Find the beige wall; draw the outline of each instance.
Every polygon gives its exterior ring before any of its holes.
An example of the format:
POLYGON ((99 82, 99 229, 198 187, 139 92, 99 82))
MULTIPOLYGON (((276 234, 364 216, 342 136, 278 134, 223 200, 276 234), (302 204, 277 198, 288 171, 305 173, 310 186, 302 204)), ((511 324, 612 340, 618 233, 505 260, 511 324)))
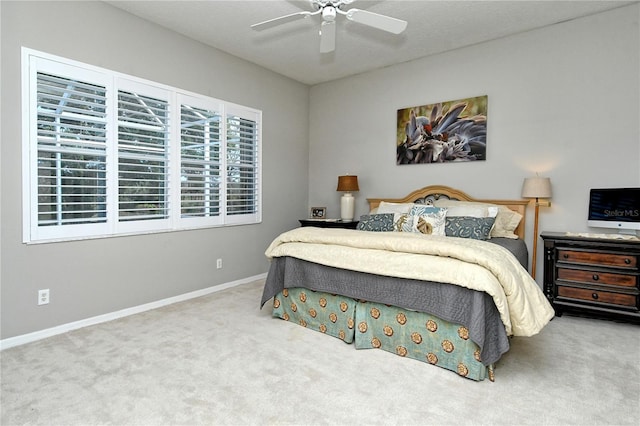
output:
POLYGON ((101 2, 23 2, 1 1, 2 72, 1 136, 1 334, 3 339, 88 318, 265 273, 269 267, 263 251, 277 234, 298 224, 296 219, 307 215, 309 87, 156 26, 101 2), (27 47, 263 110, 263 223, 255 225, 61 243, 22 245, 20 47, 27 47), (50 288, 51 304, 36 306, 37 289, 50 288), (216 258, 223 258, 224 269, 215 269, 216 258))
MULTIPOLYGON (((591 187, 640 186, 640 5, 636 4, 608 12, 378 70, 353 77, 315 86, 311 88, 310 173, 309 203, 328 207, 328 216, 339 216, 339 194, 335 190, 338 175, 348 173, 359 175, 360 192, 356 194, 356 217, 367 212, 366 197, 400 197, 424 185, 441 184, 457 187, 478 198, 519 198, 523 179, 538 172, 551 178, 553 187, 552 207, 541 209, 540 230, 604 232, 586 227, 588 192, 591 187), (402 108, 470 97, 488 94, 488 112, 487 161, 479 162, 396 166, 395 161, 396 111, 402 108)), ((530 248, 534 210, 530 207, 527 233, 530 248)), ((541 254, 539 250, 537 278, 541 284, 541 254)))

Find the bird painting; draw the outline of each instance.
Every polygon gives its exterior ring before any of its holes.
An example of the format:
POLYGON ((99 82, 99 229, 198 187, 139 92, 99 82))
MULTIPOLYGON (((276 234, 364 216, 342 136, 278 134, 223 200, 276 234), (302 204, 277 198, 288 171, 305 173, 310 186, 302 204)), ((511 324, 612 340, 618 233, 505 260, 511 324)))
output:
POLYGON ((458 162, 486 160, 487 96, 481 96, 461 100, 409 108, 398 110, 398 136, 396 161, 398 165, 406 164, 458 162))

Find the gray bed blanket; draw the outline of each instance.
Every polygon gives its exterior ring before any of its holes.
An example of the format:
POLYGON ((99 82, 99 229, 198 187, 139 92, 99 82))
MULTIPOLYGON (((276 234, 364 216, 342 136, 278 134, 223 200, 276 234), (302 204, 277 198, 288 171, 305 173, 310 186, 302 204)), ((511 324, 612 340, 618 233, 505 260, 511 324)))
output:
POLYGON ((509 341, 498 311, 491 296, 485 293, 449 284, 381 276, 330 267, 290 257, 272 258, 261 301, 261 308, 269 300, 285 288, 303 287, 313 290, 376 302, 431 314, 448 321, 463 325, 469 330, 469 336, 481 349, 482 363, 487 366, 498 361, 503 353, 509 350, 509 341))
POLYGON ((505 248, 511 252, 525 269, 528 270, 528 250, 525 242, 521 239, 497 238, 491 238, 488 242, 499 245, 505 248))

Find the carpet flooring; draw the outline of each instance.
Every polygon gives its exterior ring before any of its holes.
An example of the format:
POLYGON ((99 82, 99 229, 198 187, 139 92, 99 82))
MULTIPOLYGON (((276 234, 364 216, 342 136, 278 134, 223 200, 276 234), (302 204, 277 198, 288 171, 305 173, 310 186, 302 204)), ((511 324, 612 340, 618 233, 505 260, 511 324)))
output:
POLYGON ((0 424, 5 425, 314 425, 318 424, 415 425, 637 425, 640 418, 640 329, 638 325, 567 316, 555 319, 539 334, 529 338, 512 338, 510 351, 496 365, 496 381, 473 382, 447 370, 378 350, 359 350, 332 337, 271 317, 269 304, 259 311, 262 280, 180 303, 1 351, 0 424))

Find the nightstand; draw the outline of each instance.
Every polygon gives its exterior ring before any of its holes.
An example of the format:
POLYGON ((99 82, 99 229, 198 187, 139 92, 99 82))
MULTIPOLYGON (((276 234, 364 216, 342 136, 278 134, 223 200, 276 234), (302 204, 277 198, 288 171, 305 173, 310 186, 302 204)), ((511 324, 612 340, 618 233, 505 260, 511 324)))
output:
POLYGON ((545 232, 541 234, 544 244, 544 291, 559 317, 565 311, 627 320, 640 323, 640 241, 609 238, 599 238, 591 235, 583 236, 579 234, 545 232))
POLYGON ((356 229, 359 221, 344 221, 337 219, 300 219, 299 221, 302 227, 309 226, 324 228, 335 228, 352 229, 356 229))

